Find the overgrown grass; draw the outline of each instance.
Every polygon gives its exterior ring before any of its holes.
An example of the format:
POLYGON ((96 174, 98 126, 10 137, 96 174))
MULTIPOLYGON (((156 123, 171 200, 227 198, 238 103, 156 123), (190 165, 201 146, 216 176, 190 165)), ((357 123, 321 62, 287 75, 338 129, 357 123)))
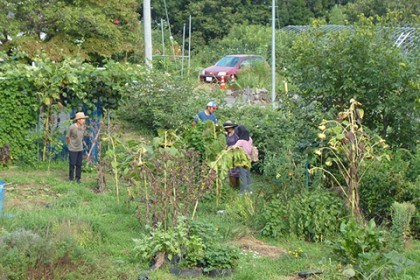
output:
MULTIPOLYGON (((24 230, 40 236, 52 249, 44 259, 51 266, 45 266, 43 271, 36 271, 41 266, 27 263, 30 273, 13 279, 37 279, 44 270, 50 270, 49 279, 136 279, 142 273, 148 274, 150 279, 178 279, 170 273, 168 265, 154 272, 147 270, 150 264, 142 262, 135 257, 133 238, 138 238, 145 228, 137 220, 135 207, 129 203, 125 192, 121 193, 120 205, 118 204, 112 178, 108 178, 108 190, 103 193, 96 193, 96 173, 83 173, 82 184, 67 182, 67 162, 55 162, 51 164, 40 164, 36 166, 14 167, 0 169, 0 179, 7 182, 4 215, 0 220, 0 237, 24 230)), ((197 220, 206 224, 210 224, 226 244, 233 244, 241 247, 239 265, 228 279, 296 279, 298 271, 307 270, 322 270, 323 274, 314 279, 343 279, 339 272, 341 267, 331 256, 331 246, 324 243, 311 243, 291 238, 274 240, 261 237, 257 226, 249 227, 258 223, 260 192, 264 191, 265 181, 261 178, 254 176, 255 193, 249 198, 239 196, 237 191, 225 186, 223 193, 224 198, 217 206, 211 196, 199 205, 197 220), (241 240, 255 241, 255 245, 264 245, 264 250, 239 245, 241 240), (266 251, 278 249, 276 257, 269 256, 266 251)), ((405 252, 406 257, 419 263, 420 242, 413 240, 407 244, 405 252)), ((420 267, 416 264, 403 271, 401 279, 414 279, 420 267)), ((0 276, 6 273, 6 264, 0 262, 0 276)), ((198 279, 208 279, 204 276, 198 279)))
MULTIPOLYGON (((4 214, 14 217, 1 219, 3 231, 11 232, 23 229, 32 231, 46 238, 52 239, 62 236, 74 240, 76 246, 84 250, 83 258, 85 263, 99 266, 88 279, 119 279, 135 275, 136 268, 131 258, 132 238, 136 237, 142 228, 135 216, 135 209, 125 202, 118 205, 111 183, 110 190, 101 194, 93 192, 96 180, 94 173, 83 173, 83 184, 77 184, 65 181, 67 169, 67 163, 56 162, 49 172, 47 166, 42 164, 36 167, 13 168, 1 171, 0 176, 7 184, 4 214)), ((77 275, 84 275, 83 269, 76 267, 72 274, 77 275)))

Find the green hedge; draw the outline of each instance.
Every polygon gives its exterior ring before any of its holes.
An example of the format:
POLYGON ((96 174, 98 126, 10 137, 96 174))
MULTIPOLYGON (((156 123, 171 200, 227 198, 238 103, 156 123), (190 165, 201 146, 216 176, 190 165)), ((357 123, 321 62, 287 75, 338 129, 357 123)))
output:
POLYGON ((11 157, 16 160, 28 162, 36 160, 36 154, 32 151, 36 150, 34 138, 35 130, 38 120, 39 110, 37 104, 37 100, 34 94, 34 89, 32 85, 25 76, 18 73, 14 73, 6 78, 0 80, 0 147, 7 145, 10 147, 10 151, 11 157))

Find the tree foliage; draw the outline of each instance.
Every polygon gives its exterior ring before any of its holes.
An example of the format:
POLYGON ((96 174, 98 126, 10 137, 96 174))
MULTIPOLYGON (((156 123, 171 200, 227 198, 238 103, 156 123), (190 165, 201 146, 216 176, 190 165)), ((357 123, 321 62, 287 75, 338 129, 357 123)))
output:
POLYGON ((166 12, 171 10, 169 20, 172 27, 172 31, 180 36, 182 33, 183 27, 188 21, 190 14, 192 18, 192 31, 195 44, 202 45, 209 42, 214 39, 223 37, 228 34, 230 28, 235 25, 244 23, 259 24, 267 24, 270 17, 270 9, 265 1, 258 0, 254 1, 246 0, 230 0, 222 2, 214 0, 202 0, 198 1, 186 0, 171 1, 166 1, 166 11, 164 1, 153 3, 152 17, 159 23, 161 18, 166 20, 166 12))
POLYGON ((365 116, 366 126, 375 130, 392 144, 410 147, 414 146, 419 129, 419 112, 415 109, 419 86, 418 72, 419 74, 418 64, 407 56, 398 48, 392 45, 393 41, 388 38, 386 29, 374 25, 371 20, 367 19, 361 24, 355 26, 355 31, 345 31, 326 34, 319 29, 313 28, 311 32, 303 33, 295 40, 289 54, 285 57, 287 73, 291 81, 298 86, 301 95, 306 104, 317 102, 321 104, 324 110, 334 112, 342 111, 346 102, 352 98, 359 100, 366 107, 365 116))
POLYGON ((420 5, 418 1, 414 0, 392 1, 394 0, 358 0, 356 1, 350 1, 347 5, 340 7, 343 12, 348 18, 350 22, 357 22, 360 15, 367 17, 373 17, 375 16, 384 17, 391 13, 396 13, 400 14, 400 23, 406 24, 407 23, 418 23, 419 18, 420 14, 420 5))
POLYGON ((31 57, 36 56, 40 51, 44 51, 54 60, 61 60, 65 57, 71 57, 80 56, 91 61, 99 61, 104 58, 108 58, 121 53, 126 57, 135 51, 140 41, 140 27, 136 11, 137 5, 136 0, 108 1, 93 0, 87 1, 74 0, 68 1, 59 0, 45 1, 33 1, 29 0, 17 1, 0 0, 0 22, 1 26, 0 39, 0 49, 8 51, 16 48, 27 53, 31 57))

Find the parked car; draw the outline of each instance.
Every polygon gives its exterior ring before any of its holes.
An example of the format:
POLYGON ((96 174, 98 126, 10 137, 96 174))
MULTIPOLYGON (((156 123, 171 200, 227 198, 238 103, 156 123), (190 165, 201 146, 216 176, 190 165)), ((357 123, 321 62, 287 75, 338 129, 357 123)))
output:
POLYGON ((203 70, 200 76, 200 81, 210 83, 216 82, 220 82, 221 78, 224 77, 225 82, 229 81, 233 78, 236 78, 238 72, 245 67, 251 67, 259 63, 265 63, 265 59, 259 55, 236 54, 234 55, 229 55, 225 56, 214 65, 203 70))

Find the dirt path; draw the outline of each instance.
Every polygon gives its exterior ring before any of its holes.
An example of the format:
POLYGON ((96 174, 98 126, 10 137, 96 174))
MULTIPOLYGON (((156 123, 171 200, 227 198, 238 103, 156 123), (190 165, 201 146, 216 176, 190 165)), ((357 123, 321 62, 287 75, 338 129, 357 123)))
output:
POLYGON ((287 250, 278 247, 265 244, 264 242, 253 237, 244 237, 242 238, 231 242, 235 245, 239 246, 243 251, 252 253, 257 255, 258 256, 272 258, 276 258, 283 254, 287 254, 287 250))

